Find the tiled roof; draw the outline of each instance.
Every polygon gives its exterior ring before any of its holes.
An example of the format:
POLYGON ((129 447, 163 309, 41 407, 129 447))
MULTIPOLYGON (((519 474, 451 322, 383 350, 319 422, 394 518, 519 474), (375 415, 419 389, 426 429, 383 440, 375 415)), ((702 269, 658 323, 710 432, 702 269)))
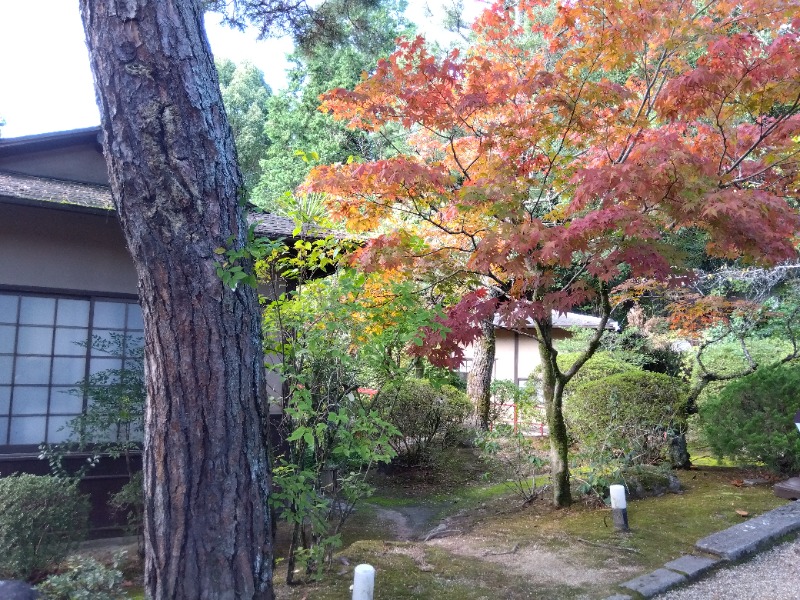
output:
MULTIPOLYGON (((600 317, 568 312, 563 314, 553 310, 552 315, 552 322, 554 327, 561 328, 575 327, 588 328, 597 328, 600 323, 600 317)), ((619 325, 616 321, 609 319, 606 324, 605 329, 615 331, 619 331, 619 325)), ((505 327, 497 316, 494 324, 497 326, 505 327)), ((535 326, 532 320, 526 325, 531 328, 535 326)))
POLYGON ((0 172, 0 195, 15 199, 66 205, 103 210, 114 210, 110 190, 105 186, 56 180, 13 173, 0 172))
MULTIPOLYGON (((115 210, 109 188, 105 186, 71 182, 44 178, 14 173, 0 172, 0 195, 12 199, 45 204, 49 203, 86 209, 110 211, 115 210)), ((255 230, 257 234, 267 237, 291 237, 296 226, 291 219, 268 213, 249 213, 248 222, 256 225, 255 230)), ((313 236, 313 232, 306 229, 305 233, 313 236)))

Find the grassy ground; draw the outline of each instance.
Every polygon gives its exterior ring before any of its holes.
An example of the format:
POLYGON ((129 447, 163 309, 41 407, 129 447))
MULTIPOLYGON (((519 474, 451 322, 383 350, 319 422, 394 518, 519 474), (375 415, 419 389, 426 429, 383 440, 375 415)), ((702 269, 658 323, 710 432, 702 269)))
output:
MULTIPOLYGON (((322 582, 285 586, 285 564, 279 561, 276 578, 276 594, 280 600, 341 600, 349 598, 353 568, 364 561, 377 567, 375 600, 428 599, 451 600, 603 598, 613 593, 615 585, 691 551, 696 540, 784 503, 772 494, 771 484, 745 485, 745 480, 763 477, 757 470, 704 465, 679 473, 683 492, 629 502, 630 533, 615 532, 608 509, 587 506, 579 502, 569 509, 554 510, 546 497, 525 506, 504 484, 484 475, 492 469, 466 449, 444 455, 437 465, 376 475, 377 494, 360 508, 346 527, 343 546, 322 582), (437 526, 440 534, 426 538, 437 526)), ((141 590, 132 590, 132 598, 142 598, 141 590)), ((286 550, 279 543, 278 554, 286 550)))
POLYGON ((365 561, 377 567, 376 599, 426 598, 472 600, 503 598, 602 598, 612 593, 615 585, 691 551, 696 539, 744 520, 741 511, 753 516, 782 504, 767 485, 745 486, 742 480, 759 477, 760 473, 739 468, 699 467, 679 474, 684 492, 629 503, 630 533, 617 533, 611 525, 610 511, 577 504, 569 510, 553 510, 544 499, 524 507, 500 485, 467 482, 459 488, 456 481, 446 481, 447 494, 437 494, 434 482, 422 483, 418 474, 413 475, 410 487, 397 484, 404 478, 399 475, 382 490, 374 503, 363 508, 351 525, 343 550, 337 555, 330 575, 321 583, 289 587, 277 584, 278 598, 331 600, 347 598, 354 566, 365 561), (444 537, 424 541, 425 534, 439 522, 445 525, 444 537), (414 519, 416 510, 422 507, 427 518, 414 519), (404 528, 397 515, 406 516, 404 528))

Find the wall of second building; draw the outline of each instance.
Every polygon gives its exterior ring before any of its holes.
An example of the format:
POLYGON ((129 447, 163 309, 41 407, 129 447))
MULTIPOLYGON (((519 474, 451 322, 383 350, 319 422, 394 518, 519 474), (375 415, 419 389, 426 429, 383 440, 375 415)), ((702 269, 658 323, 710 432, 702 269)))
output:
MULTIPOLYGON (((508 380, 522 386, 532 375, 541 363, 541 358, 539 352, 538 343, 534 336, 524 332, 518 332, 497 328, 495 334, 496 338, 495 353, 495 361, 492 380, 508 380)), ((464 371, 469 372, 474 351, 472 345, 465 350, 466 365, 464 371)), ((553 337, 556 341, 567 338, 571 335, 567 330, 553 329, 553 337)))

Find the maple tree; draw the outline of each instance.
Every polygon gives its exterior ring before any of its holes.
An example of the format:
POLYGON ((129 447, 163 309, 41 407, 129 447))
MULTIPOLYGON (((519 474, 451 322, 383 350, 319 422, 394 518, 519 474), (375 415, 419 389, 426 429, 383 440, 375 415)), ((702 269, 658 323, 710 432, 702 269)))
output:
POLYGON ((372 131, 397 122, 409 130, 408 151, 385 160, 321 166, 312 171, 306 187, 329 194, 333 213, 358 231, 368 231, 387 218, 394 226, 371 240, 354 257, 366 269, 401 268, 417 271, 449 265, 451 275, 472 278, 476 285, 442 319, 449 333, 432 332, 422 349, 433 361, 459 361, 459 349, 479 335, 481 320, 494 313, 511 326, 534 322, 543 365, 542 385, 550 431, 554 502, 561 507, 570 503, 567 436, 562 413, 563 388, 597 348, 613 307, 612 293, 619 284, 641 278, 669 282, 685 272, 680 248, 671 241, 686 230, 703 235, 707 254, 754 263, 770 263, 794 258, 798 217, 790 199, 796 193, 800 95, 799 17, 795 2, 780 0, 696 3, 678 0, 591 0, 551 5, 544 1, 521 0, 514 11, 497 1, 474 23, 475 43, 467 50, 434 57, 422 38, 400 41, 397 51, 352 91, 334 90, 324 97, 323 108, 357 129, 372 131), (593 303, 601 323, 577 360, 566 370, 558 366, 552 338, 552 314, 593 303))

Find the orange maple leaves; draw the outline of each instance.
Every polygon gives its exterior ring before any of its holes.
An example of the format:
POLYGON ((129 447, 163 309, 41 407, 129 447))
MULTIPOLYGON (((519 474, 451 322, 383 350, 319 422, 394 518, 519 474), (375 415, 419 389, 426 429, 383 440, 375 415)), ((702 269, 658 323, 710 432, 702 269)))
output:
POLYGON ((800 57, 797 4, 789 0, 696 3, 679 0, 594 0, 562 2, 553 15, 548 2, 522 0, 514 11, 498 1, 475 22, 476 45, 465 51, 434 57, 421 38, 400 41, 397 51, 351 92, 336 90, 325 96, 322 107, 356 128, 376 130, 393 123, 408 129, 407 150, 390 160, 319 167, 312 172, 307 187, 328 193, 334 213, 362 232, 388 220, 408 235, 388 232, 362 249, 360 259, 373 265, 418 269, 434 258, 440 270, 449 258, 453 273, 471 273, 504 290, 509 300, 530 303, 541 314, 572 308, 606 286, 634 277, 664 279, 681 270, 679 254, 665 242, 666 234, 693 227, 708 232, 708 253, 766 263, 794 257, 799 218, 787 198, 797 194, 800 121, 800 57))

